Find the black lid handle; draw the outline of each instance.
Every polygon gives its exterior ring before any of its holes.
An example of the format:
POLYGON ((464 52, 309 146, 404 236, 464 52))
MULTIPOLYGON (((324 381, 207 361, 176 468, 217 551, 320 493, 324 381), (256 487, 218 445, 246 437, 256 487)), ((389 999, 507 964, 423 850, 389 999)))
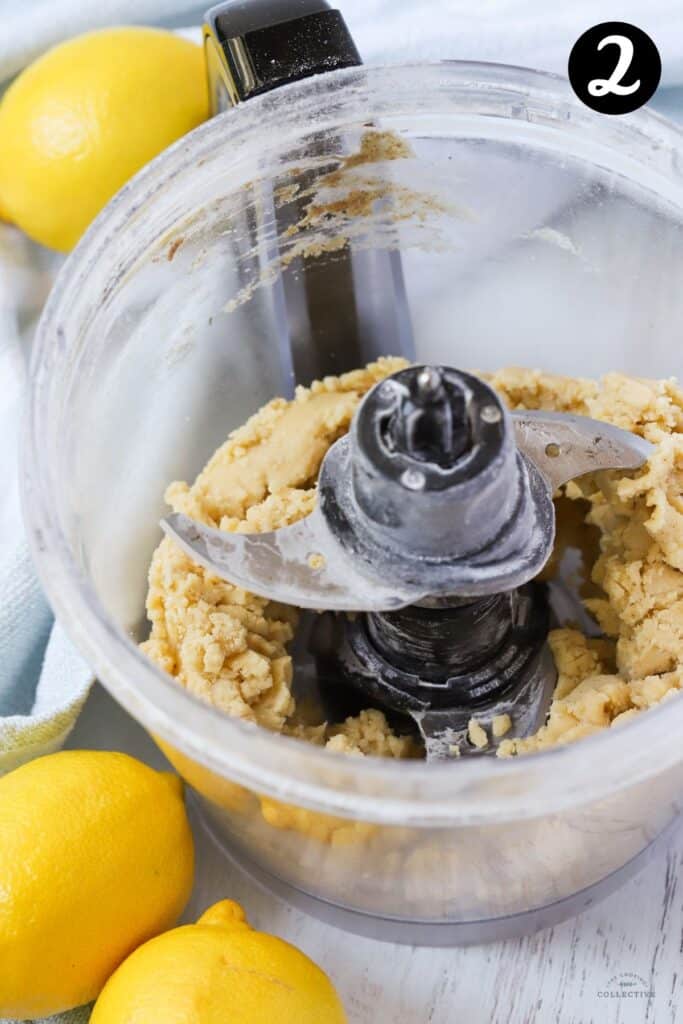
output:
POLYGON ((240 102, 288 83, 324 72, 357 65, 362 62, 342 15, 324 0, 231 0, 210 9, 205 16, 204 39, 212 113, 217 113, 240 102))

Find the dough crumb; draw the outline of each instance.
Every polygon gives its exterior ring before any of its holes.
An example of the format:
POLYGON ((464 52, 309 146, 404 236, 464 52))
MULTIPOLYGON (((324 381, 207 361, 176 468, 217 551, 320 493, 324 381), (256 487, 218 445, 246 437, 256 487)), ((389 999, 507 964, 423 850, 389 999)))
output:
POLYGON ((478 749, 483 749, 488 746, 488 737, 484 728, 475 718, 471 718, 468 723, 468 740, 478 749))
POLYGON ((495 738, 501 738, 508 732, 512 726, 512 721, 509 714, 505 713, 506 714, 496 715, 492 721, 492 733, 495 738))
POLYGON ((347 718, 344 723, 329 730, 330 737, 325 748, 339 752, 399 758, 415 756, 416 745, 410 736, 396 736, 391 729, 384 714, 377 709, 363 710, 357 717, 347 718))

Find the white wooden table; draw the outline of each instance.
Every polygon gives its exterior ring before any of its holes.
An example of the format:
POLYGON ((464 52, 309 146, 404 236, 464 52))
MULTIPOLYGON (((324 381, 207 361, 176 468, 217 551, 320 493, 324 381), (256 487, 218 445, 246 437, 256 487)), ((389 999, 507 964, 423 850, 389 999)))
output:
MULTIPOLYGON (((579 918, 531 937, 464 949, 424 949, 380 943, 350 935, 308 917, 266 894, 227 861, 198 824, 196 887, 185 918, 194 919, 211 903, 228 896, 240 900, 254 926, 276 933, 302 948, 330 973, 344 1001, 352 1024, 535 1024, 672 1024, 679 1019, 678 1005, 683 971, 683 833, 655 858, 636 879, 579 918), (641 996, 638 984, 630 997, 599 994, 619 991, 619 977, 634 974, 653 992, 650 998, 641 996)), ((122 749, 158 767, 165 761, 148 736, 99 686, 95 688, 71 737, 69 747, 122 749)))

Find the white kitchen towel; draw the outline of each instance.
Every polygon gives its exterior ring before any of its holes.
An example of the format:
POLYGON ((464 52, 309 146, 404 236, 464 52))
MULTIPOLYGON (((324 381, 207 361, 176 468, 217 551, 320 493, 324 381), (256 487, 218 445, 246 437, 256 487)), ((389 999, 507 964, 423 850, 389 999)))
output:
POLYGON ((34 573, 23 532, 19 499, 17 443, 25 388, 30 341, 33 325, 48 291, 57 260, 30 243, 19 232, 4 225, 0 227, 0 383, 0 589, 0 775, 36 756, 61 747, 85 699, 92 679, 89 670, 61 630, 52 628, 52 617, 34 573))

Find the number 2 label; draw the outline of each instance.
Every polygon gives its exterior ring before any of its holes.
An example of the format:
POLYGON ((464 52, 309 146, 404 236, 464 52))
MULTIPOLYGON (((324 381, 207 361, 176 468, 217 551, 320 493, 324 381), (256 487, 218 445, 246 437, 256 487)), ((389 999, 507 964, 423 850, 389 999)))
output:
POLYGON ((572 48, 568 62, 568 76, 575 94, 587 107, 600 114, 619 115, 633 112, 650 100, 659 85, 662 69, 661 59, 656 44, 641 28, 625 22, 604 22, 590 28, 581 35, 572 48))
POLYGON ((600 97, 610 93, 623 96, 629 95, 637 91, 641 84, 640 78, 628 86, 622 84, 623 79, 630 69, 634 54, 634 45, 629 37, 622 35, 614 34, 604 37, 598 45, 598 52, 608 45, 615 45, 619 47, 619 56, 618 61, 610 77, 592 79, 588 84, 588 90, 591 95, 600 97))

